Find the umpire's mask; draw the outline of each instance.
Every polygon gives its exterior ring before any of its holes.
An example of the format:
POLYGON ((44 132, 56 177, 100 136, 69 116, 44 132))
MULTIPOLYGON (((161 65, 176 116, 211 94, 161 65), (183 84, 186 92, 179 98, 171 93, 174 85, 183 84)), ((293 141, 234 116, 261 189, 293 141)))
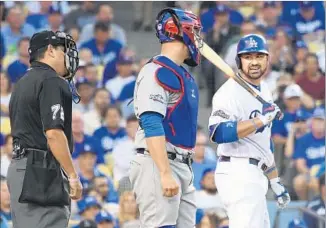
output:
POLYGON ((74 77, 79 65, 79 60, 77 48, 76 44, 72 37, 70 35, 63 32, 58 31, 54 34, 57 36, 59 40, 59 44, 63 45, 65 49, 65 66, 68 72, 64 77, 69 80, 74 77))
POLYGON ((73 78, 78 69, 79 64, 79 60, 77 47, 75 42, 71 36, 70 35, 63 32, 58 31, 54 34, 59 38, 61 44, 64 46, 65 50, 65 66, 67 70, 67 74, 64 77, 69 81, 69 85, 72 93, 73 99, 73 100, 76 104, 80 102, 80 96, 78 93, 74 83, 73 78))

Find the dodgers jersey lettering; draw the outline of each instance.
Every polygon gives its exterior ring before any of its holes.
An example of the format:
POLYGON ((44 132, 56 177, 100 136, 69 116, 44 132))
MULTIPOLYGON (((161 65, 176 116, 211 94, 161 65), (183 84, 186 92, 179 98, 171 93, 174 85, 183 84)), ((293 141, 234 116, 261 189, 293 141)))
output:
MULTIPOLYGON (((167 108, 174 106, 178 101, 180 99, 181 93, 177 92, 171 92, 166 90, 161 86, 158 83, 155 78, 156 72, 161 66, 153 62, 150 62, 143 67, 139 73, 136 83, 135 87, 134 106, 135 113, 138 119, 141 114, 148 111, 160 113, 164 118, 167 112, 167 108)), ((136 148, 147 148, 144 130, 139 127, 135 137, 135 142, 136 148)), ((166 142, 166 147, 167 151, 174 151, 180 154, 188 154, 190 149, 186 149, 175 146, 168 142, 166 142)))
MULTIPOLYGON (((209 121, 209 126, 217 125, 223 122, 232 121, 242 121, 254 118, 261 114, 263 105, 247 91, 231 78, 225 83, 223 84, 213 97, 212 112, 209 121)), ((271 144, 270 140, 271 136, 271 124, 268 125, 259 129, 256 132, 251 134, 246 137, 234 142, 221 144, 217 148, 217 152, 218 156, 244 157, 249 158, 254 158, 263 161, 267 166, 271 166, 274 160, 272 152, 270 148, 271 144)), ((262 82, 260 87, 260 91, 255 88, 253 88, 262 98, 268 102, 273 103, 272 96, 266 84, 262 82)))

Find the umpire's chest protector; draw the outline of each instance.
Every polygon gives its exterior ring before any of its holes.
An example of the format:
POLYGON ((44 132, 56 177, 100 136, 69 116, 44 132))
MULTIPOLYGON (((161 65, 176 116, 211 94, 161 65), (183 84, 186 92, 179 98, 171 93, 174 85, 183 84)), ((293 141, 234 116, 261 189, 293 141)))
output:
POLYGON ((166 90, 172 93, 179 93, 180 96, 176 103, 168 106, 166 115, 163 122, 166 138, 166 140, 176 146, 187 149, 191 149, 195 146, 197 126, 198 107, 199 99, 198 89, 194 78, 182 67, 177 65, 169 59, 163 56, 160 56, 153 59, 153 62, 161 66, 156 72, 155 76, 158 83, 166 90))

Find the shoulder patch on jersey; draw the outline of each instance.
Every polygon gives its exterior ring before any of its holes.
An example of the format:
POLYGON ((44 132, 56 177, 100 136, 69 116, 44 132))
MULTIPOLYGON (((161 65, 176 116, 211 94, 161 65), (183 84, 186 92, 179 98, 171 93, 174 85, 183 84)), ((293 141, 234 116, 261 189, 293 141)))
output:
POLYGON ((170 70, 164 67, 161 67, 156 70, 155 76, 158 83, 161 86, 165 89, 172 92, 181 92, 182 86, 180 81, 178 77, 170 70))
POLYGON ((229 119, 230 117, 231 116, 227 114, 222 110, 218 110, 214 112, 213 115, 213 116, 217 116, 221 117, 225 119, 229 119))

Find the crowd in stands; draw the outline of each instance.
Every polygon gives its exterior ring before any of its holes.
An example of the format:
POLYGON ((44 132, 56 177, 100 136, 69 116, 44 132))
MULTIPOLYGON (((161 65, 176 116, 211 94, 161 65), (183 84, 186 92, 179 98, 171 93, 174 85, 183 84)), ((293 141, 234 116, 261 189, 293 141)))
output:
MULTIPOLYGON (((80 65, 75 77, 76 87, 82 102, 73 105, 72 126, 74 145, 72 155, 84 188, 83 199, 72 204, 71 227, 130 228, 139 226, 139 214, 128 176, 129 163, 136 154, 133 142, 138 126, 138 121, 133 112, 132 100, 136 77, 140 69, 148 60, 129 48, 128 44, 133 38, 127 35, 127 31, 149 32, 147 36, 155 36, 153 29, 152 2, 135 2, 127 7, 134 7, 134 20, 130 28, 123 28, 114 18, 114 11, 109 2, 66 2, 39 1, 41 2, 0 2, 1 31, 0 36, 1 133, 0 137, 1 153, 1 194, 0 213, 3 226, 11 221, 9 193, 6 183, 7 170, 11 160, 12 146, 8 108, 11 93, 14 89, 16 83, 30 67, 28 50, 29 40, 34 33, 45 29, 54 31, 61 30, 71 34, 79 47, 80 65)), ((237 42, 241 36, 253 33, 261 34, 267 39, 270 49, 270 67, 263 80, 269 85, 275 101, 284 112, 284 119, 273 123, 272 136, 275 146, 274 153, 280 174, 293 199, 307 201, 307 208, 325 217, 325 40, 325 2, 276 2, 272 1, 248 2, 180 2, 167 2, 166 5, 189 9, 199 14, 203 25, 203 35, 206 42, 225 59, 232 68, 237 69, 235 58, 237 42)), ((196 200, 198 208, 196 219, 197 228, 228 227, 227 215, 221 204, 214 180, 214 171, 217 160, 214 148, 210 144, 204 129, 199 126, 192 167, 194 171, 194 185, 196 189, 196 200)), ((223 73, 203 58, 199 71, 195 71, 200 88, 207 90, 206 107, 211 107, 211 99, 216 90, 227 80, 223 73)), ((316 220, 307 214, 299 220, 309 227, 316 227, 316 220)))

